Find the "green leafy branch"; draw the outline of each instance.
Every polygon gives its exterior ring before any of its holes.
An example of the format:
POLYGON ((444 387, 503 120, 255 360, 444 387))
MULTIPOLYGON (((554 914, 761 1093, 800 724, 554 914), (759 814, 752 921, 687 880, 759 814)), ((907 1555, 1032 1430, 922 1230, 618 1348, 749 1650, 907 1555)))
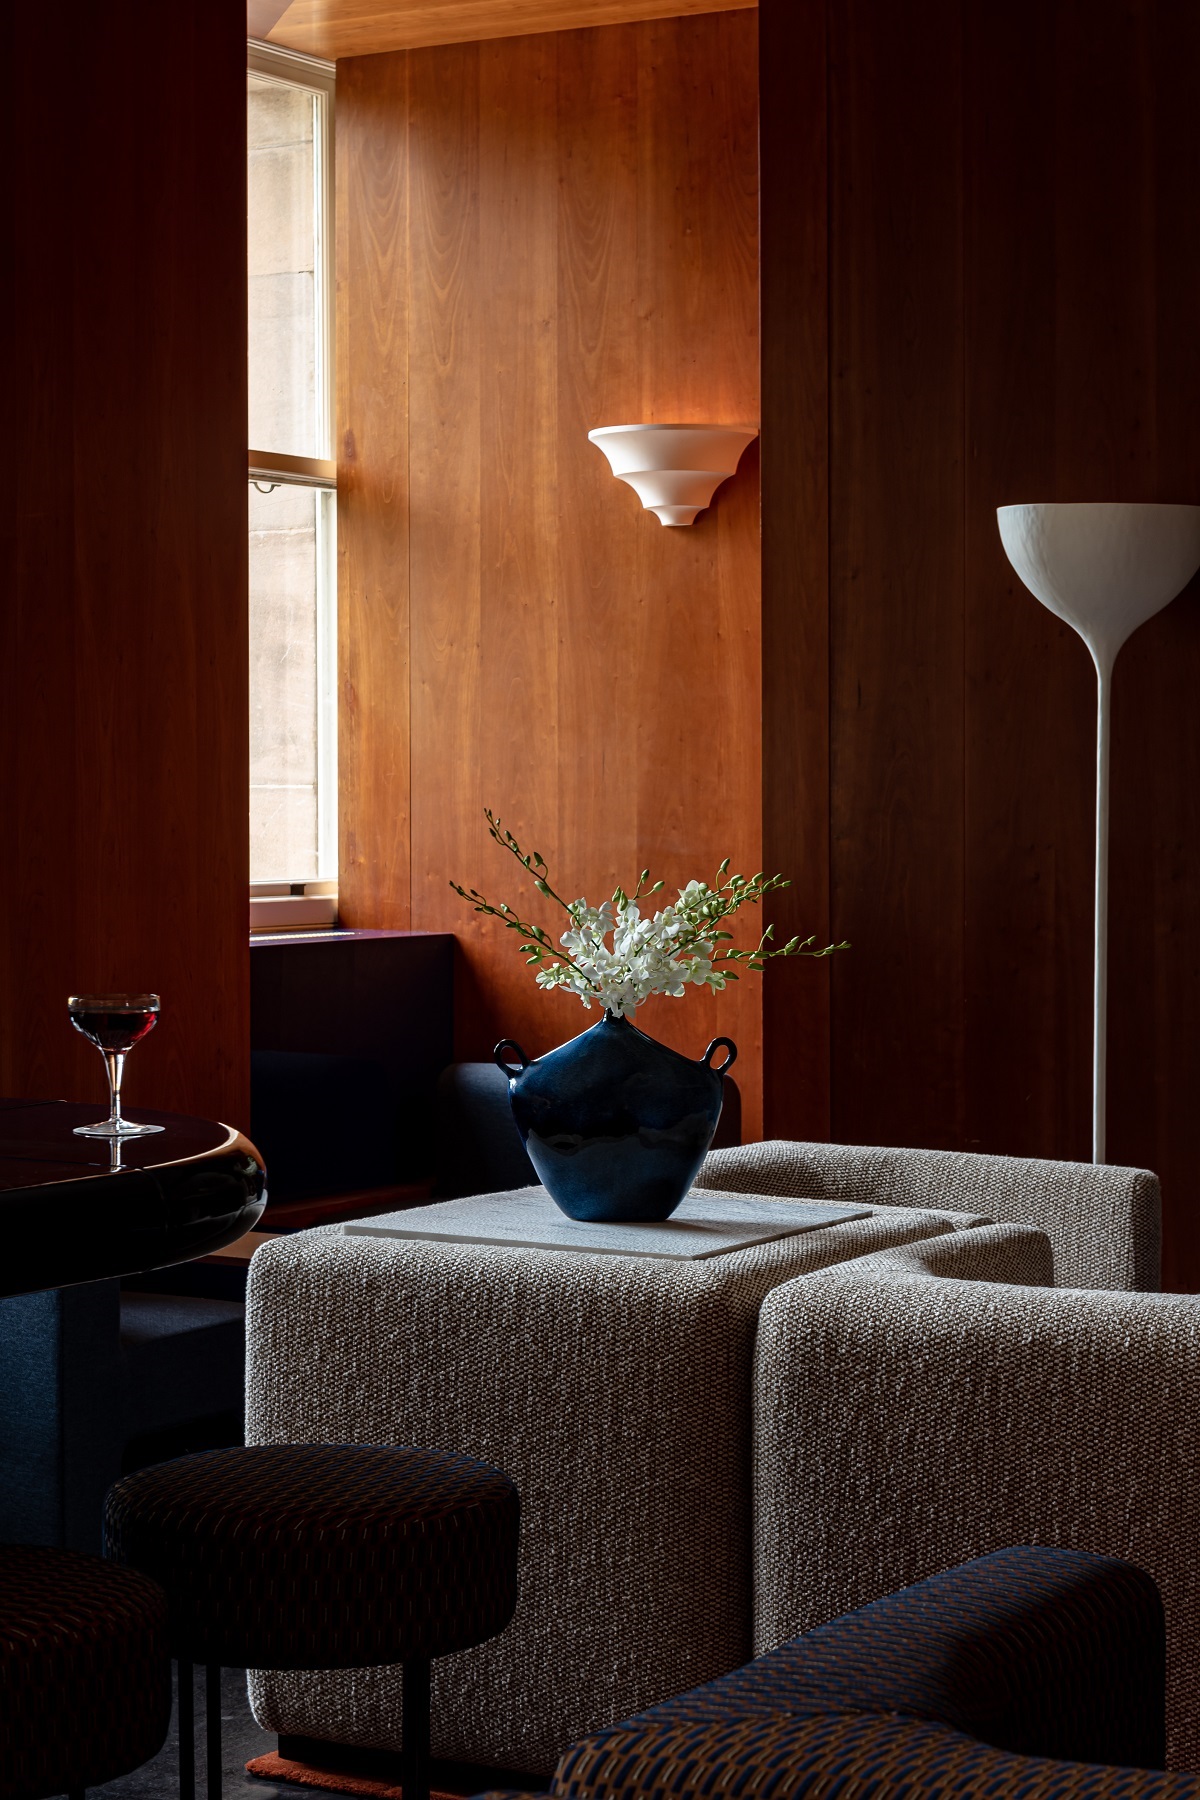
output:
MULTIPOLYGON (((494 917, 524 940, 520 946, 528 964, 539 966, 561 965, 575 974, 580 974, 572 960, 556 949, 550 937, 540 926, 523 918, 504 901, 494 905, 475 889, 467 889, 452 880, 449 886, 479 913, 494 917)), ((499 817, 484 809, 490 836, 513 856, 530 876, 537 890, 560 906, 574 921, 576 914, 572 904, 562 899, 548 883, 546 862, 538 852, 525 853, 512 833, 503 828, 499 817)), ((595 982, 588 982, 593 991, 598 991, 595 982)))
POLYGON ((728 857, 720 865, 713 884, 690 881, 675 901, 646 921, 629 909, 661 892, 665 884, 643 869, 632 897, 619 885, 605 908, 592 909, 583 901, 566 901, 550 884, 546 862, 538 851, 527 852, 490 809, 485 811, 490 836, 518 862, 538 891, 569 915, 576 956, 563 955, 543 928, 528 920, 506 902, 491 903, 477 890, 449 883, 477 912, 494 917, 517 934, 528 963, 535 966, 541 986, 570 986, 583 998, 604 996, 604 981, 579 966, 581 960, 596 968, 602 958, 608 981, 641 979, 645 992, 668 990, 657 982, 687 980, 719 989, 739 977, 734 963, 761 972, 770 960, 797 956, 822 957, 849 946, 845 942, 814 949, 815 936, 790 938, 785 945, 773 946, 774 927, 768 923, 754 948, 735 949, 725 923, 745 905, 759 905, 766 895, 792 885, 785 877, 759 872, 750 878, 731 873, 728 857), (610 930, 626 950, 623 957, 603 947, 603 938, 610 930), (658 975, 645 975, 647 959, 657 959, 658 975))

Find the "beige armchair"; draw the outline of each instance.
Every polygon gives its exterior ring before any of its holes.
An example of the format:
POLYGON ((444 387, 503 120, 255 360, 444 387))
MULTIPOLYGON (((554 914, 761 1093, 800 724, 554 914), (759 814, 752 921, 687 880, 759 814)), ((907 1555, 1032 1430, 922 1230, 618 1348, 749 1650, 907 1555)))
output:
POLYGON ((760 1314, 755 1371, 755 1642, 757 1652, 942 1568, 1009 1544, 1037 1544, 1115 1554, 1149 1571, 1162 1591, 1167 1613, 1169 1758, 1172 1767, 1200 1768, 1200 1449, 1196 1425, 1200 1374, 1200 1304, 1191 1297, 1001 1285, 976 1254, 983 1232, 956 1234, 874 1256, 788 1284, 767 1297, 760 1314))

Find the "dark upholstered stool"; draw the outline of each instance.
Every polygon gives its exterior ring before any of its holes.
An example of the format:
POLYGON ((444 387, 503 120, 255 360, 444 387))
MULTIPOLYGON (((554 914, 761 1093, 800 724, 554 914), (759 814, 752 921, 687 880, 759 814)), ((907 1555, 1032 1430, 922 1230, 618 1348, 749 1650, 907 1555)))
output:
POLYGON ((166 1739, 171 1701, 166 1596, 154 1581, 93 1557, 50 1548, 3 1545, 0 1549, 0 1800, 38 1800, 67 1793, 70 1800, 81 1800, 86 1787, 114 1779, 152 1758, 166 1739))
POLYGON ((505 1628, 516 1605, 519 1500, 507 1475, 473 1459, 425 1449, 348 1446, 281 1446, 216 1450, 141 1470, 116 1484, 107 1498, 107 1554, 154 1577, 169 1596, 171 1646, 179 1662, 181 1800, 194 1796, 190 1665, 201 1662, 207 1669, 208 1795, 217 1800, 220 1793, 220 1666, 284 1669, 341 1669, 403 1663, 402 1747, 404 1800, 425 1800, 428 1790, 430 1660, 483 1642, 505 1628))

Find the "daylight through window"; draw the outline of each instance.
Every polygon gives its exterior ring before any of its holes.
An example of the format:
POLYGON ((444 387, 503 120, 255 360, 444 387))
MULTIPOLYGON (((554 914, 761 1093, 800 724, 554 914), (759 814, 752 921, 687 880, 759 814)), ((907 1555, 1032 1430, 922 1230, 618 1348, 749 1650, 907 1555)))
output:
POLYGON ((332 452, 330 227, 333 65, 251 44, 247 82, 248 117, 250 728, 250 831, 252 898, 336 881, 335 491, 332 452))

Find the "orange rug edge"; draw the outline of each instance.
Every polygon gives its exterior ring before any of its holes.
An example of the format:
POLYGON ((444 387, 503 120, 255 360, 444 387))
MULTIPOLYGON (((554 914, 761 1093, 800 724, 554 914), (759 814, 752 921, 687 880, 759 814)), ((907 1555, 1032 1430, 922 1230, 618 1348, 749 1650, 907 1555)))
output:
MULTIPOLYGON (((368 1777, 356 1776, 342 1771, 324 1770, 314 1765, 294 1761, 269 1752, 245 1764, 247 1773, 258 1778, 289 1782, 343 1795, 362 1797, 362 1800, 402 1800, 402 1789, 399 1785, 368 1777)), ((456 1800, 458 1798, 434 1789, 429 1800, 456 1800)))

